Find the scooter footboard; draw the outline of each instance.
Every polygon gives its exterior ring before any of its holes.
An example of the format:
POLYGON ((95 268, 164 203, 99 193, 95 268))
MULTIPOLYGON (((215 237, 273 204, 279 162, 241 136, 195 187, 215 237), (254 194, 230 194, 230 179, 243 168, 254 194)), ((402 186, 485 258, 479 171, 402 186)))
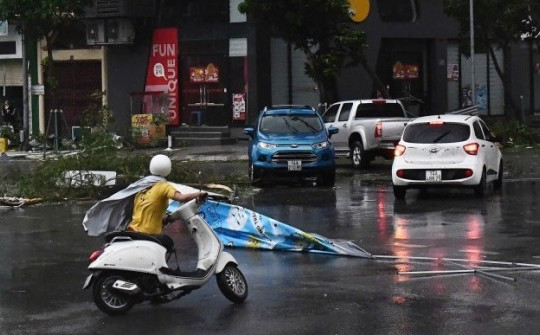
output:
POLYGON ((232 255, 227 252, 223 251, 220 256, 218 262, 216 266, 216 273, 220 273, 228 263, 232 263, 236 265, 238 265, 238 263, 234 257, 232 255))

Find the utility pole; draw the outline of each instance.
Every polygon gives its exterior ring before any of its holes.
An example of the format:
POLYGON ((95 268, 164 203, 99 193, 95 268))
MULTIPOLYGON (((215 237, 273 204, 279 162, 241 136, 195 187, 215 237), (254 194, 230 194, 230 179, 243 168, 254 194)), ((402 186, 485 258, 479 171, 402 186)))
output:
POLYGON ((469 0, 470 12, 470 44, 471 66, 471 92, 472 96, 471 97, 472 105, 474 106, 476 105, 475 96, 475 52, 474 39, 475 41, 474 34, 474 0, 469 0))
POLYGON ((28 69, 28 65, 26 49, 25 43, 26 43, 25 35, 24 30, 21 34, 22 43, 22 52, 23 74, 23 136, 21 136, 22 143, 21 144, 21 148, 26 151, 28 148, 29 124, 29 94, 28 69))

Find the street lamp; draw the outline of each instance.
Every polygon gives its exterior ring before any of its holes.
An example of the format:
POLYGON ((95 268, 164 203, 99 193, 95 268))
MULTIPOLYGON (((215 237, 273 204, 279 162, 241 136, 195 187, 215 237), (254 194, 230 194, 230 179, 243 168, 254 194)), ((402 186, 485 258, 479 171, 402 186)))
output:
POLYGON ((471 66, 471 97, 472 105, 474 106, 476 105, 475 96, 475 51, 474 42, 474 0, 469 0, 470 14, 470 44, 471 66))

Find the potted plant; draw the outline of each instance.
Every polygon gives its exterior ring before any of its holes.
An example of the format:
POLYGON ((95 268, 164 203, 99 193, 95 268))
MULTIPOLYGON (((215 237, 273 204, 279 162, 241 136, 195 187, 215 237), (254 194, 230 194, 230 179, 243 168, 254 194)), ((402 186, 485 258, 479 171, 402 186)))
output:
POLYGON ((14 133, 13 129, 9 126, 0 126, 0 153, 7 151, 9 141, 15 141, 16 139, 15 133, 14 133))

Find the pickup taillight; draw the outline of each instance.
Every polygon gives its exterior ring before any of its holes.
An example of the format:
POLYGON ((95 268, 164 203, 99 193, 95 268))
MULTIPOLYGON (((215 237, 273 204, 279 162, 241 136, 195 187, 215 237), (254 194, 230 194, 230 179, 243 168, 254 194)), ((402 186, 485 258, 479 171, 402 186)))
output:
POLYGON ((375 130, 375 138, 378 138, 382 137, 382 122, 378 122, 376 125, 375 130))

